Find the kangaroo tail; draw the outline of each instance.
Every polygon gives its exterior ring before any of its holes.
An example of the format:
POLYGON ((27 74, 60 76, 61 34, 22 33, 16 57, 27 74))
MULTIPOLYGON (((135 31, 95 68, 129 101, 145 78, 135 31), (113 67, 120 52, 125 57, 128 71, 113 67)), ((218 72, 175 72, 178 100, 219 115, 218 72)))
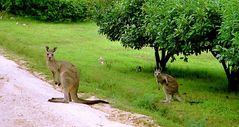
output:
POLYGON ((86 105, 91 105, 101 103, 109 104, 109 102, 102 100, 86 100, 78 98, 76 102, 79 103, 88 104, 86 105))

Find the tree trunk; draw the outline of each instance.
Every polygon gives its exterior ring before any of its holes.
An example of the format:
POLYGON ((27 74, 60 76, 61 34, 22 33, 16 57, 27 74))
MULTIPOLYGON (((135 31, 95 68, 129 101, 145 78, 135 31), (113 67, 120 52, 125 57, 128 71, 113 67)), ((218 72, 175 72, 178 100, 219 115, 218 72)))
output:
POLYGON ((236 70, 232 70, 229 77, 228 83, 228 87, 229 91, 235 91, 235 92, 239 90, 239 70, 238 69, 236 70))
POLYGON ((160 62, 159 51, 159 47, 158 46, 154 46, 155 54, 156 65, 156 69, 159 69, 160 68, 159 64, 160 62))
POLYGON ((162 59, 160 60, 160 64, 163 71, 166 70, 166 65, 171 56, 171 53, 170 52, 165 50, 166 49, 162 49, 161 53, 162 59))
POLYGON ((161 60, 160 58, 159 51, 159 47, 158 46, 154 46, 155 53, 156 67, 158 70, 160 68, 163 72, 166 68, 166 65, 168 61, 171 56, 171 54, 164 49, 162 49, 161 54, 161 60))
POLYGON ((228 66, 225 61, 220 62, 222 63, 223 67, 227 77, 228 83, 228 90, 231 91, 238 91, 239 89, 239 70, 237 69, 233 69, 228 66))
MULTIPOLYGON (((226 62, 227 61, 223 60, 221 62, 227 77, 228 83, 228 90, 231 91, 239 91, 239 69, 234 69, 234 70, 231 68, 229 66, 226 62)), ((217 58, 216 55, 216 53, 212 51, 211 50, 212 55, 216 58, 217 58)))

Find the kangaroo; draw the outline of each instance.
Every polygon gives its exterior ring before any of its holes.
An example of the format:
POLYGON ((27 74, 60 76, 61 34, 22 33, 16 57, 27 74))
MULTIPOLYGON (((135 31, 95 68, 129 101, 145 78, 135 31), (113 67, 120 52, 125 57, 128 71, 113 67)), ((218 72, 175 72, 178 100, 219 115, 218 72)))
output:
POLYGON ((59 85, 61 85, 60 82, 59 68, 56 66, 59 66, 60 61, 59 64, 54 58, 54 52, 55 52, 57 48, 56 47, 52 49, 48 49, 50 48, 47 46, 46 47, 46 52, 47 62, 46 60, 48 68, 52 73, 53 77, 53 78, 55 85, 61 86, 59 85))
POLYGON ((161 70, 160 69, 156 69, 154 73, 154 75, 156 79, 158 86, 159 90, 160 88, 160 83, 162 87, 165 95, 166 96, 165 100, 163 100, 160 102, 166 103, 170 103, 172 99, 173 96, 175 95, 175 96, 178 101, 182 101, 182 100, 179 94, 178 89, 179 86, 175 78, 167 74, 161 74, 161 70))
POLYGON ((90 105, 100 103, 107 103, 107 104, 109 103, 103 100, 91 100, 93 101, 81 99, 77 96, 77 93, 79 85, 79 75, 75 66, 72 64, 68 62, 64 61, 59 61, 55 60, 54 55, 55 52, 57 48, 49 49, 48 45, 47 47, 46 45, 46 62, 49 69, 52 73, 55 84, 60 85, 62 85, 63 90, 64 94, 64 98, 52 98, 48 100, 49 102, 64 103, 68 103, 71 101, 73 101, 77 103, 81 103, 90 105))

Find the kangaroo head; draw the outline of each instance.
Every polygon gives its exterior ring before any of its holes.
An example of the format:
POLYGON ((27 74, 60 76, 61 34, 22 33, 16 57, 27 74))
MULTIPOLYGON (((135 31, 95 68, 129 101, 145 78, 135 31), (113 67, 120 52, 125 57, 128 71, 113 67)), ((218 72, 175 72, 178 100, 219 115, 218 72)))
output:
POLYGON ((47 60, 49 60, 50 61, 54 59, 54 54, 57 48, 55 47, 51 49, 47 46, 46 47, 46 56, 47 60))
POLYGON ((156 77, 160 75, 161 75, 161 70, 160 69, 156 69, 154 73, 154 74, 156 77))

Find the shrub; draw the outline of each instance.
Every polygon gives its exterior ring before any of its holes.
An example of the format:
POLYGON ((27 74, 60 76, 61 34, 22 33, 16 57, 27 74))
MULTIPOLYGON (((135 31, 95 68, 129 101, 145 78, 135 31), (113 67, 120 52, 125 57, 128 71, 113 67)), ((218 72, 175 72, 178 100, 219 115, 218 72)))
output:
POLYGON ((87 2, 83 0, 2 0, 0 3, 0 8, 14 14, 24 16, 28 16, 33 17, 39 20, 48 21, 58 22, 65 21, 73 21, 82 20, 86 19, 87 15, 86 13, 87 11, 87 2))

